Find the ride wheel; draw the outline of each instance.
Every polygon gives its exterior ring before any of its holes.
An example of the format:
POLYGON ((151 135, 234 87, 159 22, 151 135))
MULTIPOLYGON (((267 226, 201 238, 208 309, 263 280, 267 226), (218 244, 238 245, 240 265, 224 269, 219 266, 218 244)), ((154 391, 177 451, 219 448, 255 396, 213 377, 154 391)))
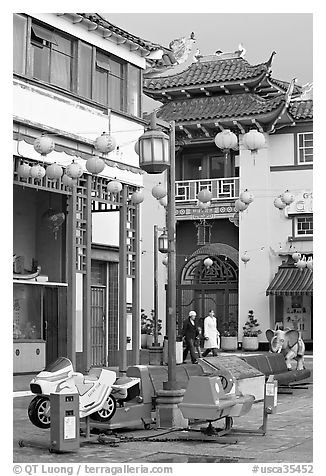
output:
POLYGON ((39 428, 46 429, 50 428, 50 401, 48 397, 40 396, 36 396, 30 403, 28 409, 28 415, 31 422, 33 424, 39 428))
POLYGON ((117 405, 116 400, 112 395, 109 395, 103 408, 92 414, 91 413, 91 418, 96 421, 105 422, 109 421, 114 415, 115 414, 117 405))

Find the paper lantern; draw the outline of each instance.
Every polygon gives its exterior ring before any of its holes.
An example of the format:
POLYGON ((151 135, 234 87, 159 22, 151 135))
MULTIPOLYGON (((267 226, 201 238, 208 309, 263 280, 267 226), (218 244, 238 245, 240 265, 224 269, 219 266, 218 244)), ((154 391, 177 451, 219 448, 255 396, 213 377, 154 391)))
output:
POLYGON ((295 266, 301 270, 303 270, 307 265, 306 256, 303 256, 302 258, 295 263, 295 266))
POLYGON ((205 267, 208 268, 212 266, 213 264, 213 262, 211 258, 207 257, 204 261, 204 263, 203 261, 205 267))
POLYGON ((30 175, 31 166, 26 163, 21 163, 17 168, 17 173, 19 177, 23 179, 27 179, 30 175))
POLYGON ((250 262, 250 258, 247 254, 247 252, 243 252, 245 253, 241 255, 241 260, 246 264, 249 260, 250 262))
POLYGON ((140 191, 136 191, 131 195, 130 199, 133 204, 139 204, 143 202, 144 200, 144 196, 143 192, 139 190, 140 191))
POLYGON ((71 164, 68 165, 66 169, 66 173, 68 176, 69 177, 73 179, 76 179, 81 177, 83 173, 83 169, 81 165, 73 160, 71 164))
POLYGON ((35 150, 35 151, 42 155, 46 155, 53 151, 55 147, 55 144, 51 137, 47 136, 46 134, 42 134, 41 136, 36 139, 35 140, 33 145, 35 150))
POLYGON ((212 193, 209 189, 205 188, 198 193, 197 198, 200 201, 204 203, 205 203, 209 202, 212 198, 212 193))
POLYGON ((205 202, 198 201, 198 207, 201 209, 206 209, 210 207, 211 203, 210 201, 203 203, 205 202))
POLYGON ((151 192, 153 197, 159 200, 166 196, 167 195, 167 191, 165 189, 161 184, 162 183, 158 183, 157 185, 152 188, 151 192))
POLYGON ((286 205, 282 200, 280 195, 279 197, 275 198, 274 201, 274 206, 279 209, 281 210, 285 208, 286 206, 286 205))
POLYGON ((46 176, 51 180, 57 180, 63 175, 63 171, 62 167, 55 163, 49 165, 46 170, 46 176))
POLYGON ((137 140, 134 146, 134 149, 137 155, 139 155, 139 141, 137 140))
POLYGON ((116 146, 116 142, 114 138, 108 133, 103 132, 102 135, 96 138, 94 144, 95 149, 105 154, 108 153, 112 152, 115 148, 116 146))
POLYGON ((250 131, 243 135, 243 142, 244 146, 252 152, 255 153, 260 149, 264 147, 265 143, 265 139, 264 134, 254 129, 251 129, 250 131))
POLYGON ((167 207, 168 203, 167 196, 165 196, 160 199, 159 200, 160 205, 164 206, 162 207, 167 207))
POLYGON ((282 194, 280 196, 281 199, 285 205, 290 205, 295 199, 294 195, 292 194, 287 190, 282 194))
POLYGON ((65 173, 62 177, 61 181, 64 186, 73 187, 77 184, 77 179, 73 179, 67 175, 65 173))
POLYGON ((301 254, 298 252, 294 252, 292 255, 292 259, 297 262, 298 261, 301 259, 301 254))
POLYGON ((309 257, 307 261, 307 264, 306 265, 308 269, 313 270, 313 258, 311 257, 309 257))
POLYGON ((253 202, 254 198, 254 195, 246 189, 246 190, 240 193, 239 199, 244 203, 249 205, 249 204, 253 202))
POLYGON ((247 209, 249 205, 250 204, 247 204, 238 199, 235 202, 235 209, 240 212, 241 212, 247 209))
POLYGON ((217 147, 218 147, 223 150, 236 149, 238 144, 238 140, 236 135, 228 129, 224 129, 224 130, 216 135, 214 140, 217 147))
POLYGON ((117 180, 112 180, 114 181, 110 181, 107 186, 107 190, 112 193, 119 193, 122 189, 122 183, 117 180))
POLYGON ((38 180, 40 180, 45 176, 46 172, 45 168, 42 166, 38 164, 35 165, 30 168, 30 175, 33 179, 38 180))
POLYGON ((105 164, 104 160, 97 156, 93 156, 89 158, 88 158, 85 165, 88 172, 92 173, 93 174, 97 174, 101 173, 104 169, 105 168, 105 164))

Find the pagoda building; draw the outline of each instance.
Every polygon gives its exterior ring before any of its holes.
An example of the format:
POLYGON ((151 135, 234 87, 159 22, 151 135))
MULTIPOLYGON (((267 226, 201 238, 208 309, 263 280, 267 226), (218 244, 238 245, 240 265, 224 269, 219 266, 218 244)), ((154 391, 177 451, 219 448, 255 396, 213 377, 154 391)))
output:
POLYGON ((309 97, 309 86, 298 86, 295 79, 288 83, 272 77, 273 52, 267 61, 253 66, 244 58, 245 50, 240 44, 238 50, 231 53, 218 52, 204 57, 196 49, 194 34, 190 38, 177 40, 170 45, 172 54, 166 54, 144 74, 144 94, 163 104, 156 112, 159 119, 175 122, 176 142, 176 190, 177 310, 179 328, 190 310, 194 309, 201 320, 212 308, 216 312, 220 332, 238 329, 238 341, 242 342, 242 329, 251 308, 257 318, 262 332, 260 339, 263 349, 265 345, 265 330, 281 322, 290 328, 293 305, 302 311, 302 320, 293 324, 301 328, 305 341, 312 340, 312 270, 304 269, 300 282, 285 290, 283 280, 274 288, 269 288, 275 275, 275 280, 286 262, 290 269, 290 281, 298 270, 294 265, 292 255, 294 251, 300 252, 307 259, 312 258, 312 169, 313 147, 312 122, 312 101, 309 97), (259 150, 247 150, 244 137, 252 128, 261 134, 264 143, 259 150), (279 211, 273 204, 274 200, 287 190, 292 194, 293 202, 279 211), (237 140, 230 148, 217 147, 217 135, 223 131, 237 140), (240 194, 247 190, 254 199, 243 211, 236 207, 240 194), (197 198, 201 189, 209 189, 211 200, 203 205, 197 198))

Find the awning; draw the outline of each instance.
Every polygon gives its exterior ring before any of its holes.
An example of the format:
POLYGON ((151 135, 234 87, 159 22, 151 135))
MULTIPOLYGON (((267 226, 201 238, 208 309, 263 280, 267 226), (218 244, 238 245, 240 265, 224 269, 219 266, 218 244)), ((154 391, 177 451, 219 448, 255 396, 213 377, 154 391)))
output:
POLYGON ((306 268, 302 270, 292 267, 280 267, 266 291, 266 295, 299 295, 303 294, 308 295, 313 295, 313 272, 309 269, 306 268))

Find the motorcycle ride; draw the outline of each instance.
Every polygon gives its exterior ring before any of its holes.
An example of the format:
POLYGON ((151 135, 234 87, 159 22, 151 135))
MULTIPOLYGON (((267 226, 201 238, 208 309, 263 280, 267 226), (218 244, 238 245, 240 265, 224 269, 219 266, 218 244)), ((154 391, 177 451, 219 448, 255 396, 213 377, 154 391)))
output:
POLYGON ((124 401, 128 399, 128 395, 133 387, 133 395, 139 394, 139 385, 140 379, 129 377, 117 378, 116 372, 102 368, 92 368, 87 375, 74 371, 72 363, 67 357, 60 357, 49 365, 32 379, 30 386, 31 392, 36 395, 30 403, 28 409, 28 415, 31 422, 36 426, 40 428, 45 429, 50 427, 50 394, 57 393, 77 393, 79 396, 79 417, 82 418, 89 416, 96 421, 105 422, 109 421, 114 415, 117 407, 117 400, 121 407, 124 401))

